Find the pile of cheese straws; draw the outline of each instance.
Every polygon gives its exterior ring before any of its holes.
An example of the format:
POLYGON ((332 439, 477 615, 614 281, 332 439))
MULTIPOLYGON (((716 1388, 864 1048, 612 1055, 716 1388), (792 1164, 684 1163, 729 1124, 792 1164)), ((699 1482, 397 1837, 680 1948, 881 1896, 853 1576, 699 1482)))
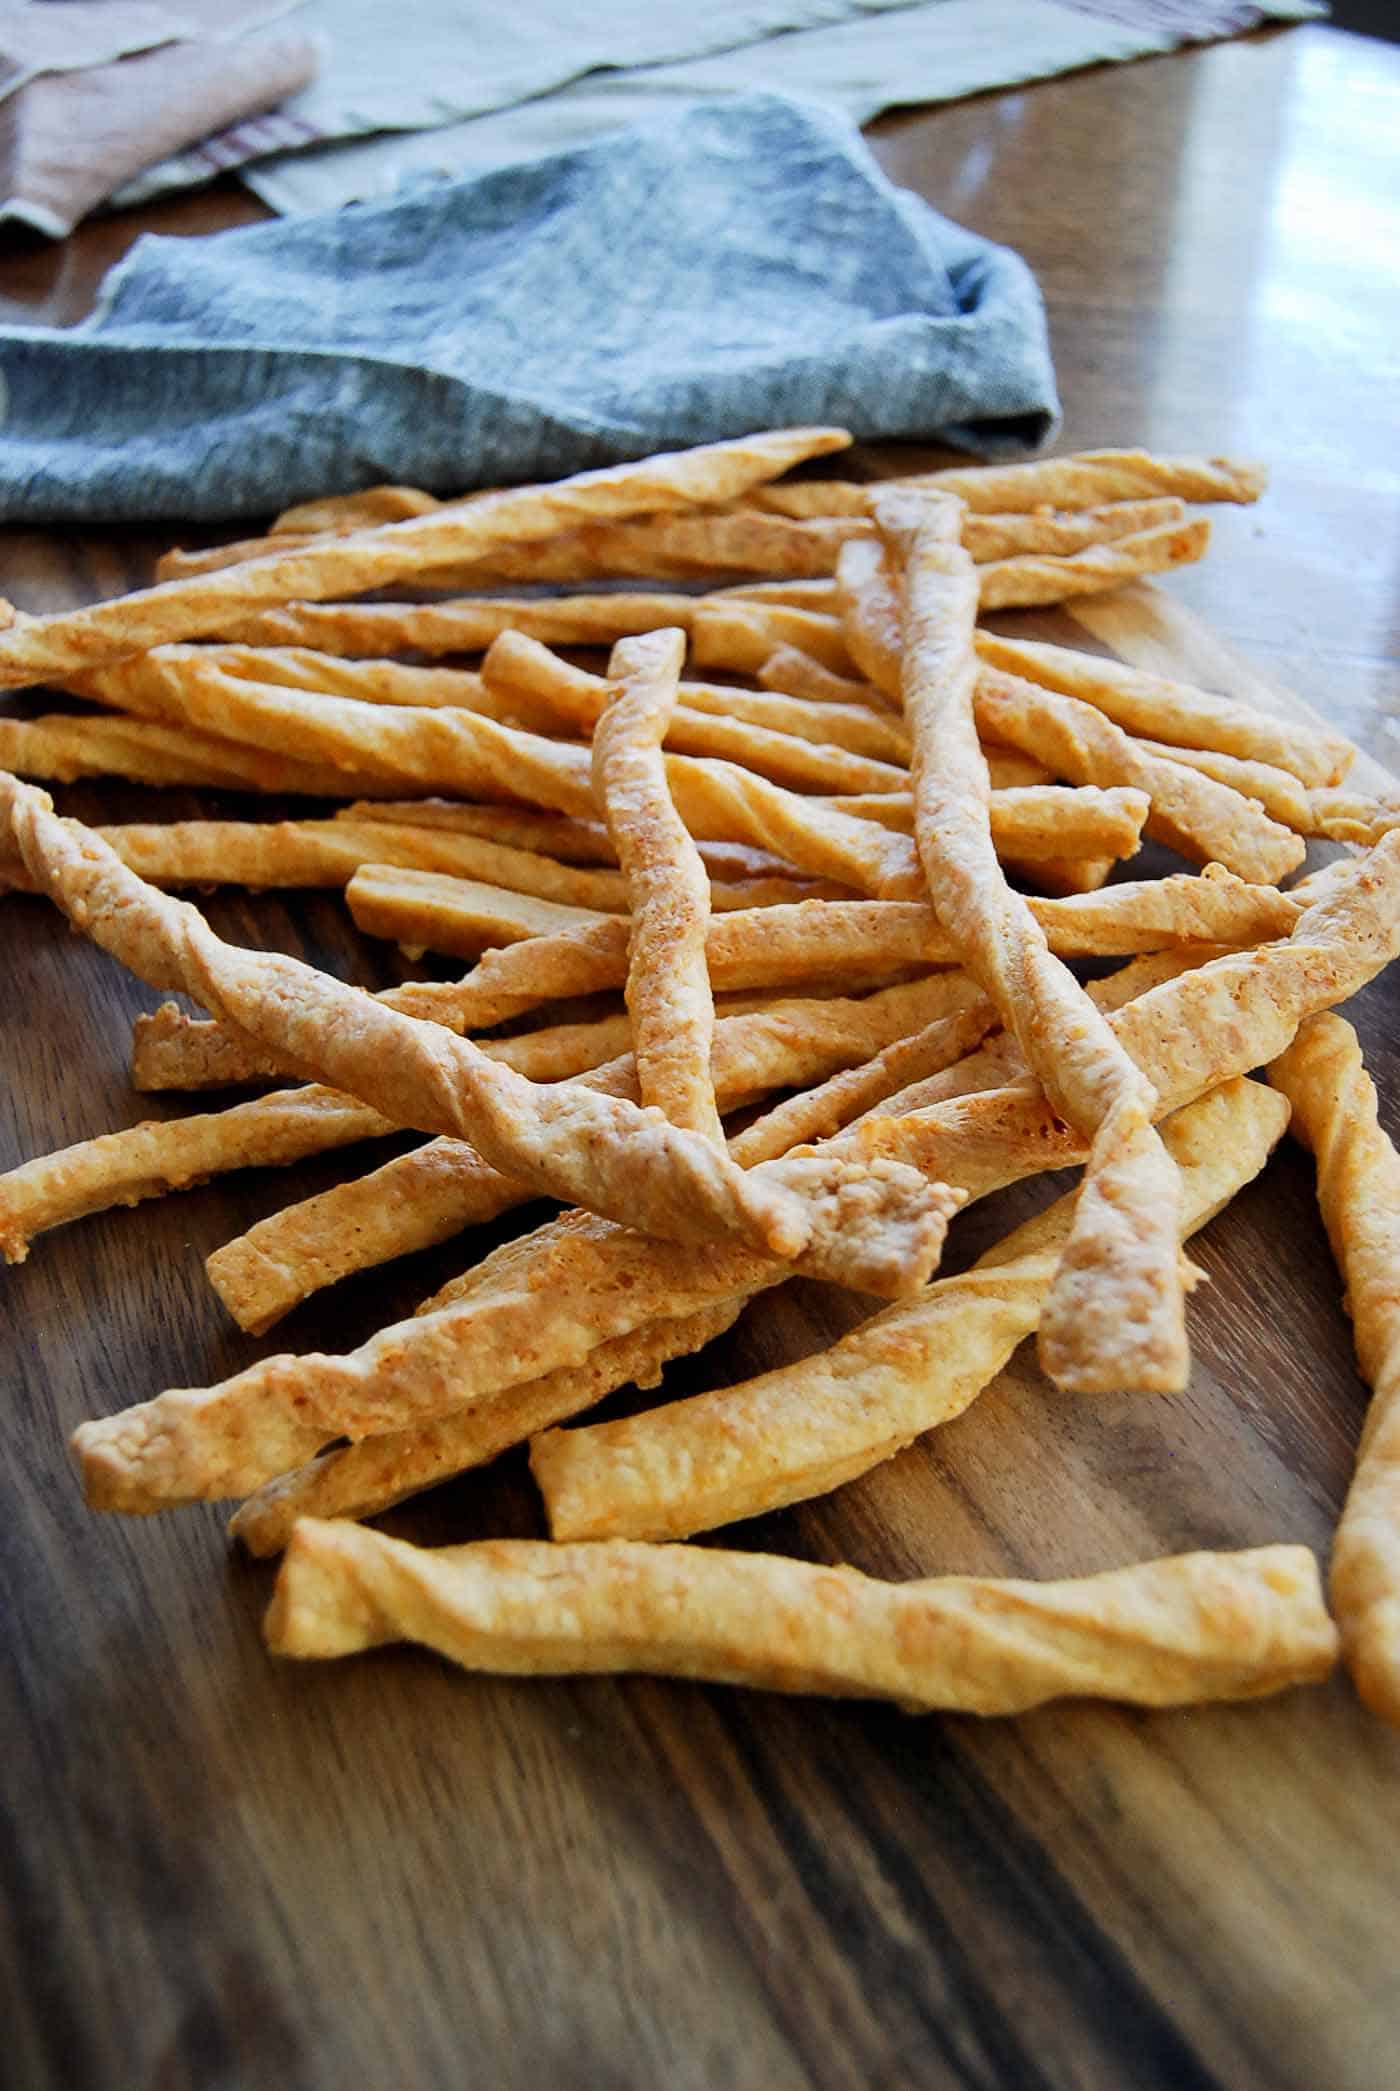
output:
POLYGON ((357 797, 328 820, 83 828, 13 774, 0 775, 0 874, 44 894, 146 982, 193 996, 207 1020, 167 1007, 136 1026, 137 1086, 191 1088, 286 1074, 310 1079, 221 1111, 133 1128, 27 1164, 0 1179, 0 1247, 15 1260, 43 1228, 237 1167, 284 1162, 400 1127, 435 1137, 368 1176, 276 1213, 210 1258, 210 1277, 242 1326, 261 1332, 313 1289, 549 1194, 570 1209, 499 1249, 351 1355, 274 1356, 211 1388, 173 1390, 75 1433, 89 1502, 125 1512, 244 1495, 233 1529, 257 1553, 285 1551, 267 1631, 283 1654, 331 1655, 406 1636, 487 1671, 648 1670, 993 1713, 1069 1692, 1158 1704, 1255 1695, 1328 1672, 1340 1642, 1306 1548, 1191 1555, 1057 1584, 951 1577, 892 1586, 845 1569, 668 1542, 832 1489, 964 1410, 1030 1332, 1061 1389, 1181 1389, 1188 1373, 1182 1243, 1258 1171, 1288 1122, 1309 1145, 1375 1403, 1335 1550, 1331 1596, 1344 1650, 1368 1703, 1400 1720, 1400 1174, 1350 1027, 1328 1012, 1400 949, 1400 810, 1342 785, 1353 750, 1338 738, 1079 651, 992 637, 978 610, 1061 601, 1201 556, 1209 528, 1185 503, 1255 499, 1262 475, 1241 464, 1119 452, 862 484, 783 473, 847 443, 842 431, 797 429, 448 503, 392 487, 289 511, 267 539, 169 559, 156 587, 0 633, 0 685, 56 684, 106 710, 0 723, 8 771, 357 797), (287 957, 231 948, 165 886, 342 885, 357 923, 409 945, 484 956, 459 980, 364 994, 287 957), (748 1301, 800 1271, 890 1302, 823 1353, 741 1384, 595 1426, 553 1427, 730 1327, 748 1301), (416 1549, 354 1522, 528 1438, 554 1540, 416 1549), (1033 1173, 1082 1161, 1083 1183, 955 1278, 933 1279, 948 1221, 966 1201, 1033 1173), (623 988, 627 1013, 500 1034, 553 1001, 623 988), (1196 874, 1106 884, 1145 833, 1203 868, 1196 874), (1355 846, 1284 892, 1312 835, 1355 846), (491 592, 403 603, 346 600, 395 585, 491 592), (603 578, 607 590, 508 598, 502 588, 603 578), (612 644, 605 678, 550 649, 612 644), (1127 961, 1085 988, 1063 962, 1081 956, 1127 961), (721 1116, 782 1097, 727 1141, 721 1116), (485 650, 479 672, 430 660, 485 650))

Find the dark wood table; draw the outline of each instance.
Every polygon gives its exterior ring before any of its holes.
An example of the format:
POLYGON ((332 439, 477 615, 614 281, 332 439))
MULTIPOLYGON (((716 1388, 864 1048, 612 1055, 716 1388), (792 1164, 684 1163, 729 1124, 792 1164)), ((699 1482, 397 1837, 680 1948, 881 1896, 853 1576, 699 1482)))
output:
MULTIPOLYGON (((3 2083, 84 2087, 673 2087, 1285 2087, 1388 2091, 1400 2068, 1400 1739, 1363 1715, 1343 1682, 1261 1705, 1158 1716, 1064 1704, 1015 1721, 909 1720, 891 1711, 636 1680, 538 1684, 474 1680, 407 1650, 307 1670, 271 1664, 257 1634, 269 1572, 229 1553, 213 1508, 128 1524, 83 1510, 62 1449, 74 1424, 172 1384, 207 1382, 274 1348, 350 1347, 462 1262, 449 1248, 312 1303, 261 1345, 231 1329, 201 1274, 202 1256, 267 1210, 354 1167, 243 1177, 54 1234, 0 1284, 7 1403, 0 1560, 5 1613, 3 2083)), ((1275 467, 1265 505, 1221 514, 1209 562, 1168 585, 1231 641, 1396 766, 1400 472, 1395 416, 1400 309, 1393 216, 1400 148, 1400 50, 1313 26, 889 119, 872 132, 884 167, 957 218, 1022 250, 1045 285, 1066 411, 1065 444, 1255 453, 1275 467)), ((1027 1363, 958 1423, 828 1501, 745 1528, 741 1540, 885 1572, 1067 1573, 1185 1546, 1301 1539, 1325 1553, 1365 1401, 1303 1158, 1287 1150, 1200 1245, 1213 1286, 1194 1312, 1195 1378, 1180 1401, 1057 1404, 1027 1363)), ((1 1164, 151 1114, 124 1080, 130 1014, 151 999, 35 900, 0 909, 1 1164)), ((30 320, 71 320, 138 228, 199 232, 260 214, 232 189, 88 227, 63 247, 10 248, 0 260, 0 310, 30 320)), ((145 576, 152 537, 7 533, 4 591, 33 609, 79 601, 145 576)), ((390 958, 347 932, 338 899, 214 896, 210 912, 227 934, 294 950, 371 986, 393 976, 390 958)), ((398 1514, 390 1528, 423 1541, 539 1529, 523 1461, 513 1457, 398 1514)), ((846 1325, 832 1294, 791 1285, 673 1384, 741 1377, 846 1325)), ((1400 1119, 1400 987, 1381 983, 1356 1008, 1392 1126, 1400 1119)), ((68 810, 119 818, 141 795, 98 786, 62 794, 68 810)))

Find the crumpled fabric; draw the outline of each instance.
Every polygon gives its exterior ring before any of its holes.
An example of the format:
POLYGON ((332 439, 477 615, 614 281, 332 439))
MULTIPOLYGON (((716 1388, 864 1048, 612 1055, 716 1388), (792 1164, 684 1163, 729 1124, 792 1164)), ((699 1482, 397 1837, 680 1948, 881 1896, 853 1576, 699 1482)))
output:
POLYGON ((0 332, 0 516, 31 522, 251 517, 320 494, 392 479, 444 492, 545 477, 774 426, 835 422, 862 438, 934 438, 991 455, 1014 455, 1041 444, 1059 423, 1043 306, 1032 274, 1018 256, 955 225, 883 177, 856 129, 823 108, 769 94, 734 98, 474 179, 427 186, 399 200, 190 239, 143 238, 108 277, 96 315, 73 330, 14 328, 0 332))

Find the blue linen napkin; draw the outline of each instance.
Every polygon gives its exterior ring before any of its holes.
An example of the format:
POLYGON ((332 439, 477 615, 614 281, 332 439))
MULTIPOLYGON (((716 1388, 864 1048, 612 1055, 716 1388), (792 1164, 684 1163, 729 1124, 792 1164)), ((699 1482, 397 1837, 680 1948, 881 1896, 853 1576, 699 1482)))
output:
POLYGON ((958 227, 884 179, 854 127, 819 105, 755 93, 471 179, 425 186, 397 200, 193 239, 143 238, 108 278, 97 313, 78 328, 0 330, 0 517, 31 522, 253 517, 314 495, 395 479, 442 492, 540 478, 771 426, 837 422, 861 437, 935 438, 993 455, 1012 455, 1045 441, 1059 421, 1043 308, 1033 277, 1019 257, 958 227))

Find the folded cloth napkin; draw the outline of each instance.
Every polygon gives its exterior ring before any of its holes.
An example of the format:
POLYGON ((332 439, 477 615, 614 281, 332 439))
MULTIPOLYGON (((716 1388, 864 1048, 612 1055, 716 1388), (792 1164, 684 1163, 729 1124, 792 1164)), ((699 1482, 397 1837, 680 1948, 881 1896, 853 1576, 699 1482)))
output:
POLYGON ((839 422, 861 437, 934 438, 1004 456, 1037 445, 1055 429, 1058 411, 1041 299, 1026 264, 889 185, 854 128, 827 110, 776 95, 742 96, 468 181, 429 185, 398 200, 193 239, 143 238, 107 280, 97 314, 75 329, 0 331, 0 516, 23 521, 235 517, 261 514, 312 495, 392 479, 444 492, 557 474, 770 426, 839 422))
POLYGON ((291 0, 170 0, 163 6, 143 0, 64 0, 64 4, 0 6, 0 222, 19 221, 57 239, 140 171, 193 143, 272 108, 313 80, 319 61, 318 47, 303 34, 260 34, 269 20, 292 10, 291 0))

